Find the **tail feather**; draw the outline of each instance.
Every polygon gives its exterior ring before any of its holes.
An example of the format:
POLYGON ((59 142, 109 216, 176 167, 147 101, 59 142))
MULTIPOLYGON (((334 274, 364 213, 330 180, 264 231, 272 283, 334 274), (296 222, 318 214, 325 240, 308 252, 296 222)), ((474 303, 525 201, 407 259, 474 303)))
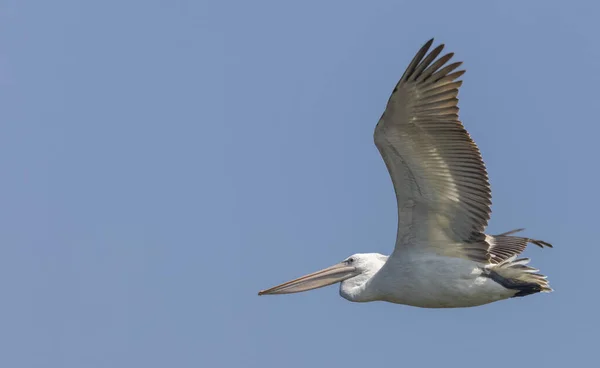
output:
POLYGON ((539 270, 526 265, 531 261, 527 258, 516 259, 515 255, 497 264, 492 264, 487 267, 489 277, 506 288, 515 290, 518 292, 513 296, 518 297, 540 292, 551 292, 554 290, 550 287, 546 276, 538 273, 539 270))

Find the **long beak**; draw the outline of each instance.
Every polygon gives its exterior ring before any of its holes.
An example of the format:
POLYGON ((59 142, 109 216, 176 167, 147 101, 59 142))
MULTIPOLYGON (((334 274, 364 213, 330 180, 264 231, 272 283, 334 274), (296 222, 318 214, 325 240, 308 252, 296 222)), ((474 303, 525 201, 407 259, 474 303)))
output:
POLYGON ((284 294, 301 292, 327 286, 344 280, 357 275, 357 269, 344 263, 340 263, 324 269, 301 277, 276 286, 269 289, 260 291, 257 295, 273 294, 284 294))

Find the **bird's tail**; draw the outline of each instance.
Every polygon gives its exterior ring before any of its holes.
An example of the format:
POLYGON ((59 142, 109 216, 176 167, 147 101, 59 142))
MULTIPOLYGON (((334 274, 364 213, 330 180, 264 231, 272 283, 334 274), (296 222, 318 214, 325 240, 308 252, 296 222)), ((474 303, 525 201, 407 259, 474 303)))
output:
POLYGON ((531 261, 527 258, 516 259, 516 255, 496 264, 492 264, 487 267, 489 277, 506 288, 517 291, 514 297, 519 297, 541 292, 549 292, 553 291, 550 287, 546 276, 539 274, 539 270, 526 265, 531 261))

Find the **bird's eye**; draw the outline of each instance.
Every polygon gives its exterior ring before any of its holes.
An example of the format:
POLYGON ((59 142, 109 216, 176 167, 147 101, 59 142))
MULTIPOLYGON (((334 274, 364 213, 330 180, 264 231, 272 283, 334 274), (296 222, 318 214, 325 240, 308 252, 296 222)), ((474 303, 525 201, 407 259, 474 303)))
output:
POLYGON ((349 264, 353 263, 354 262, 354 258, 352 257, 348 259, 347 262, 349 264))

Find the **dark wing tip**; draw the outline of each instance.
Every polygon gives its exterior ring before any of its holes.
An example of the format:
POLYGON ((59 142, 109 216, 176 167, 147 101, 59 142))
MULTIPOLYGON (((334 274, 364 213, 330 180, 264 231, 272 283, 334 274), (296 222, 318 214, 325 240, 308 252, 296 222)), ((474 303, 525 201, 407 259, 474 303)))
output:
POLYGON ((431 39, 424 44, 415 55, 407 68, 401 78, 398 84, 405 81, 410 76, 421 61, 426 55, 434 40, 432 37, 431 39))
POLYGON ((536 245, 540 247, 541 248, 547 247, 549 248, 553 248, 553 245, 547 242, 539 240, 533 239, 528 239, 531 243, 536 245))
POLYGON ((520 229, 516 229, 499 234, 493 236, 501 236, 512 235, 512 234, 520 232, 525 230, 525 228, 518 228, 520 229))

